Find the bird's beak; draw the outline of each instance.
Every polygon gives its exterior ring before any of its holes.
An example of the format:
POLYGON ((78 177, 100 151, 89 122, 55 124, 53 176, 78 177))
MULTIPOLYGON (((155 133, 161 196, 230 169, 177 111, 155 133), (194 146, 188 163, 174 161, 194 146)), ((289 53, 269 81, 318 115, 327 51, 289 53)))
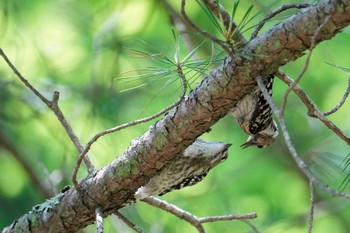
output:
POLYGON ((231 144, 226 144, 225 146, 225 150, 226 150, 231 146, 233 145, 231 144))
POLYGON ((255 144, 251 142, 253 141, 249 141, 248 139, 248 141, 241 145, 240 147, 243 149, 245 149, 246 148, 254 145, 255 144))
POLYGON ((256 145, 255 140, 255 135, 250 135, 245 143, 241 145, 241 148, 244 149, 251 146, 255 146, 256 145))

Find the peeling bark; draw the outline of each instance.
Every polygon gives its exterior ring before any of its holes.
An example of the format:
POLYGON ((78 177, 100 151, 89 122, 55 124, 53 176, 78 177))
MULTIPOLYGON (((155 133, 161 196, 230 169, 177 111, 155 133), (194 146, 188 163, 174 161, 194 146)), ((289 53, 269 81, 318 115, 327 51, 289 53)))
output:
POLYGON ((223 65, 215 70, 174 109, 167 114, 155 124, 141 137, 133 141, 128 149, 118 158, 92 175, 79 182, 84 194, 80 194, 72 188, 67 188, 58 195, 42 204, 37 206, 3 230, 3 233, 14 232, 75 232, 94 222, 96 207, 101 206, 105 217, 122 206, 129 199, 133 196, 137 188, 145 184, 162 167, 165 162, 174 158, 198 137, 205 132, 231 109, 241 97, 247 93, 256 85, 254 76, 258 74, 263 77, 274 72, 281 66, 302 56, 304 51, 308 49, 315 31, 319 25, 323 23, 326 16, 330 16, 330 20, 325 25, 315 40, 316 44, 333 37, 343 28, 350 24, 350 1, 342 0, 324 0, 303 10, 281 23, 273 27, 265 33, 245 45, 242 52, 234 61, 226 59, 223 65))

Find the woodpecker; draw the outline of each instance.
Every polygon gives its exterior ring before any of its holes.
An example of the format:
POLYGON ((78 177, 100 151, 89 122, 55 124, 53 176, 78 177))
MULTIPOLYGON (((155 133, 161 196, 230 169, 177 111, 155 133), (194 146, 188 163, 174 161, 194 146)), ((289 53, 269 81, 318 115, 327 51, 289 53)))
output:
MULTIPOLYGON (((235 107, 230 110, 230 114, 234 117, 236 121, 243 130, 243 131, 249 135, 247 141, 240 147, 245 148, 251 146, 256 146, 259 148, 263 148, 271 144, 275 140, 278 135, 278 128, 276 123, 272 117, 272 110, 259 87, 257 86, 251 93, 244 95, 242 99, 238 101, 235 107)), ((269 75, 267 80, 264 83, 271 97, 272 95, 272 89, 273 85, 274 77, 273 75, 269 75)))
POLYGON ((163 195, 174 190, 181 189, 185 187, 194 185, 201 181, 208 173, 214 167, 226 159, 228 155, 228 148, 232 145, 219 142, 207 142, 200 139, 197 139, 194 143, 189 146, 184 152, 178 155, 171 161, 156 175, 145 185, 141 187, 136 191, 134 196, 137 201, 153 195, 163 195))

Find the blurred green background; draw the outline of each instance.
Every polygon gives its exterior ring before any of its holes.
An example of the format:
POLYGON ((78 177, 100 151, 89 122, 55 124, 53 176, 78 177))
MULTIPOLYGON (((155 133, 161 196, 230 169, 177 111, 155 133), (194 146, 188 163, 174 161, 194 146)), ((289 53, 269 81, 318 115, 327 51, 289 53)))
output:
MULTIPOLYGON (((24 76, 50 100, 55 89, 61 93, 59 103, 67 119, 84 144, 96 133, 114 126, 156 113, 177 99, 181 91, 180 82, 174 73, 175 68, 167 65, 158 60, 136 53, 158 54, 157 58, 164 56, 173 61, 177 42, 180 47, 180 59, 185 58, 190 53, 181 39, 175 41, 169 17, 169 8, 164 7, 163 1, 135 0, 74 1, 12 0, 1 0, 0 5, 0 46, 24 76), (154 71, 152 67, 157 67, 170 74, 165 76, 148 75, 154 71)), ((310 199, 308 181, 299 170, 289 154, 281 135, 274 144, 265 149, 250 148, 242 150, 239 146, 248 138, 228 115, 215 125, 210 132, 201 137, 207 140, 232 143, 228 160, 209 173, 208 177, 198 185, 165 195, 164 199, 198 216, 234 214, 257 212, 258 218, 251 222, 262 232, 277 233, 307 232, 310 199)), ((48 186, 53 185, 58 189, 71 184, 70 178, 77 154, 72 144, 53 113, 16 78, 1 58, 0 68, 0 230, 44 200, 49 196, 36 184, 28 173, 29 168, 48 186), (25 162, 28 169, 22 168, 25 162)), ((347 173, 342 162, 349 153, 349 147, 317 120, 307 117, 305 108, 295 95, 291 93, 286 112, 286 122, 296 148, 318 178, 335 188, 339 188, 347 173)), ((346 88, 349 75, 326 63, 333 63, 342 67, 350 68, 348 56, 349 52, 350 31, 349 27, 330 41, 325 41, 314 50, 309 68, 300 84, 321 110, 327 111, 333 108, 341 98, 346 88)), ((314 233, 333 232, 346 233, 350 227, 350 200, 333 197, 316 188, 314 233)), ((120 211, 147 232, 196 232, 193 227, 169 214, 141 202, 120 211)), ((90 158, 97 168, 107 165, 127 148, 131 140, 147 131, 154 121, 127 129, 100 139, 91 149, 90 158)), ((210 43, 206 42, 198 51, 196 55, 203 63, 198 70, 205 73, 219 64, 223 57, 219 49, 214 46, 215 59, 211 60, 213 51, 210 43), (212 62, 208 68, 206 62, 212 62)), ((207 30, 220 38, 220 34, 195 1, 187 1, 188 15, 207 30)), ((254 232, 245 222, 233 222, 205 223, 208 232, 254 232)), ((348 100, 341 109, 329 118, 349 135, 350 131, 350 105, 348 100)), ((271 1, 242 1, 237 12, 237 19, 242 18, 249 6, 254 5, 252 15, 263 10, 271 1)), ((114 216, 106 218, 105 227, 106 232, 132 232, 114 216)), ((293 78, 300 73, 305 61, 305 56, 281 68, 293 78)), ((286 86, 277 79, 274 89, 274 99, 280 105, 286 86)), ((193 88, 202 78, 201 74, 188 70, 187 77, 193 88)), ((263 31, 292 14, 296 11, 288 11, 267 23, 263 31)), ((195 48, 204 39, 194 33, 189 33, 195 48)), ((178 0, 169 1, 170 6, 178 12, 180 7, 178 0)), ((248 25, 252 26, 264 16, 263 12, 248 25)), ((231 11, 233 1, 221 1, 231 11)), ((86 228, 84 232, 95 232, 95 225, 86 228)), ((84 168, 78 173, 81 179, 87 174, 84 168)), ((275 7, 292 1, 278 1, 275 7)), ((244 35, 248 37, 252 31, 248 30, 244 35)), ((348 186, 345 191, 350 192, 348 186)))

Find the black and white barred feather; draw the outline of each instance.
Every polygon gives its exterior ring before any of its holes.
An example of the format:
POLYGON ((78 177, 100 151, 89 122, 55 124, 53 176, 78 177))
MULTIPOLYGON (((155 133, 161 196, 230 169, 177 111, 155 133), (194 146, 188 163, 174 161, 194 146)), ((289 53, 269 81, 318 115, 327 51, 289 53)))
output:
MULTIPOLYGON (((235 107, 231 109, 230 113, 235 119, 240 126, 249 136, 246 142, 241 146, 244 148, 251 146, 256 146, 260 148, 266 147, 272 143, 278 135, 278 128, 276 123, 272 117, 272 110, 259 87, 257 85, 255 89, 250 93, 245 95, 241 100, 239 100, 235 107)), ((264 83, 271 97, 272 96, 272 92, 274 77, 273 75, 270 75, 264 83)))
POLYGON ((189 146, 185 151, 177 156, 171 161, 156 175, 145 185, 139 188, 136 192, 134 196, 137 201, 153 195, 163 195, 174 190, 181 189, 185 187, 194 185, 201 181, 208 173, 213 168, 227 158, 228 154, 228 148, 232 145, 219 142, 207 142, 200 139, 197 139, 194 143, 189 146))

